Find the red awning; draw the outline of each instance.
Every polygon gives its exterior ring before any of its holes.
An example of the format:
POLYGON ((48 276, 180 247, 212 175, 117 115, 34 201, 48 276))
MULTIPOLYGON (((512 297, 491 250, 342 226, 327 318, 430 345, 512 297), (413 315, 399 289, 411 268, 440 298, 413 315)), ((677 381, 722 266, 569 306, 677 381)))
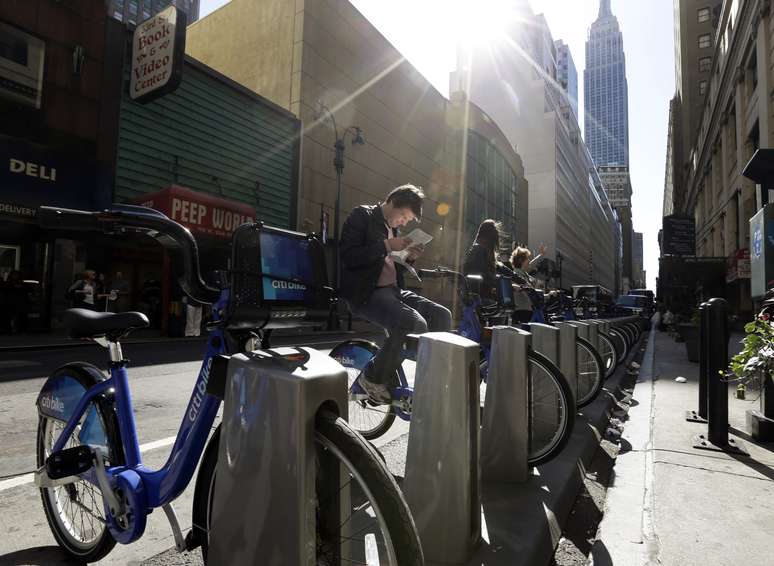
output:
POLYGON ((255 216, 254 208, 246 204, 199 192, 177 185, 172 185, 160 191, 143 195, 135 199, 134 203, 160 211, 172 219, 188 228, 192 233, 225 238, 230 238, 235 228, 244 223, 254 222, 255 216))

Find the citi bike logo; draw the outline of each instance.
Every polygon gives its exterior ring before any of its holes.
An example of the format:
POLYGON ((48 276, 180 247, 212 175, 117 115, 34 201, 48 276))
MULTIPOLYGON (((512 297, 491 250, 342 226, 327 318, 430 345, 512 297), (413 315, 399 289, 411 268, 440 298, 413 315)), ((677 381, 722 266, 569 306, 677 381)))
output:
POLYGON ((355 364, 355 360, 349 357, 345 356, 339 356, 335 358, 337 362, 346 367, 353 367, 355 364))
POLYGON ((195 421, 199 413, 200 406, 203 401, 206 394, 206 389, 210 373, 212 362, 212 358, 208 358, 207 364, 202 371, 201 376, 196 385, 194 393, 189 410, 188 417, 191 422, 195 421))
POLYGON ((279 289, 300 290, 304 291, 308 288, 304 285, 299 283, 284 281, 272 280, 272 288, 279 289))
POLYGON ((40 401, 41 407, 60 413, 64 413, 64 403, 59 399, 53 395, 41 397, 40 401))

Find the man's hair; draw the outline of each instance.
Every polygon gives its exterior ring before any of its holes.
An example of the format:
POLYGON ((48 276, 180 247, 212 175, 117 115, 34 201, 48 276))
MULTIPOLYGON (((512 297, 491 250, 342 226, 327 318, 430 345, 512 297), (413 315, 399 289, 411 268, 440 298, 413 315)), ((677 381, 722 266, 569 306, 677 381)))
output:
POLYGON ((417 220, 420 220, 422 216, 422 209, 424 194, 421 188, 411 184, 404 184, 392 190, 386 197, 386 203, 391 203, 394 208, 410 208, 417 220))
POLYGON ((532 255, 529 249, 525 247, 517 247, 513 252, 511 258, 511 264, 515 269, 519 269, 525 259, 529 259, 532 255))

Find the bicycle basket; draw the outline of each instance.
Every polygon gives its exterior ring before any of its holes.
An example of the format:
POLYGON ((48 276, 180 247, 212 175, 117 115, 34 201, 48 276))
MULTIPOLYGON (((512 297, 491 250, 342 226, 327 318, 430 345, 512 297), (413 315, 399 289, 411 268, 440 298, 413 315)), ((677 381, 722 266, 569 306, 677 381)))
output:
POLYGON ((228 328, 285 328, 320 325, 327 320, 334 291, 329 287, 323 246, 317 239, 307 234, 256 224, 243 224, 234 233, 232 243, 231 284, 228 320, 228 328))

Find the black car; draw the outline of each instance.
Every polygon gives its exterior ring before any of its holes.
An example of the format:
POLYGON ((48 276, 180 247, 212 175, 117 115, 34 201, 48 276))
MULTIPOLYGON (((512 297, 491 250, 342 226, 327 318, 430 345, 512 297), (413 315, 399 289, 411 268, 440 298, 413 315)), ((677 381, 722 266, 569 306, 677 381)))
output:
POLYGON ((645 317, 649 317, 652 313, 652 307, 650 299, 648 297, 641 295, 620 295, 616 301, 615 310, 618 315, 633 315, 645 317))

